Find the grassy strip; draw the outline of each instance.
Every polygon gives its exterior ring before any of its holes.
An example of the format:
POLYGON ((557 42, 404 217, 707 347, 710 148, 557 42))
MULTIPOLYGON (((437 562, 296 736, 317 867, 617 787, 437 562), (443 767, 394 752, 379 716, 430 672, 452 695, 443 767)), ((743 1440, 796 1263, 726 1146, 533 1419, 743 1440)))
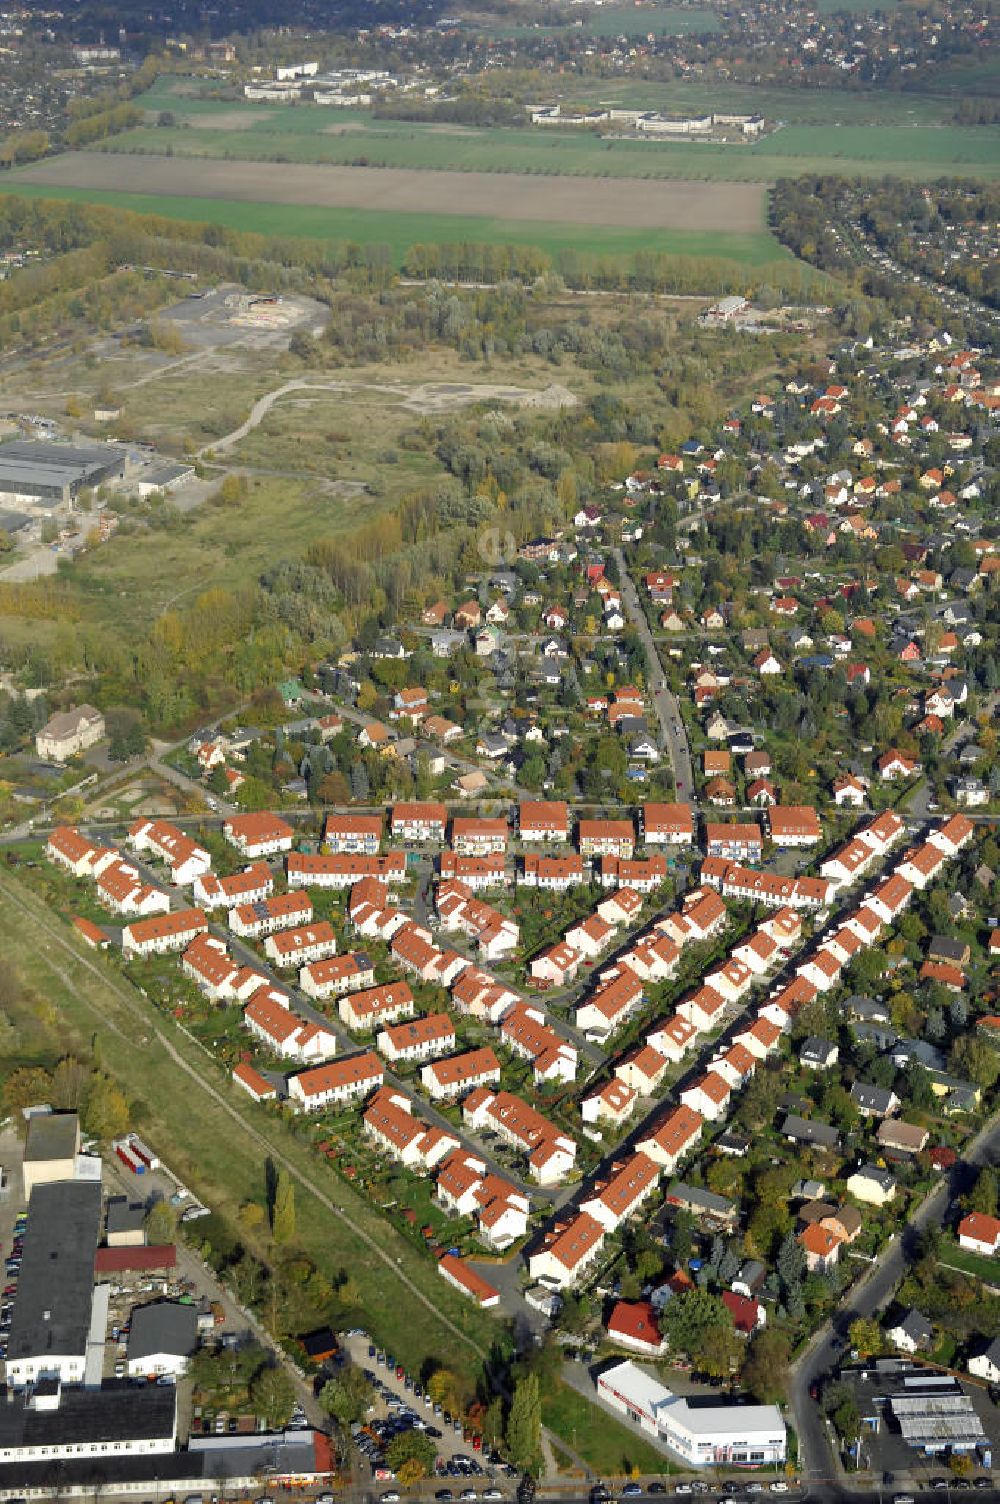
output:
POLYGON ((142 1127, 171 1169, 226 1221, 234 1223, 241 1203, 263 1199, 265 1155, 272 1149, 296 1174, 298 1239, 305 1252, 335 1282, 348 1274, 361 1290, 364 1318, 375 1336, 413 1370, 432 1357, 472 1371, 498 1332, 497 1324, 456 1295, 437 1277, 435 1267, 411 1248, 282 1122, 249 1102, 182 1031, 157 1018, 129 981, 119 978, 106 960, 86 955, 71 932, 62 929, 35 895, 6 877, 0 880, 0 935, 6 957, 32 986, 55 1007, 75 1040, 94 1040, 106 1067, 119 1077, 143 1111, 142 1127), (398 1275, 405 1275, 425 1299, 403 1286, 398 1275), (197 1080, 170 1056, 171 1045, 197 1080))
POLYGON ((768 231, 724 235, 706 232, 536 222, 446 214, 424 214, 375 210, 357 210, 305 205, 283 205, 74 188, 29 183, 7 174, 0 183, 0 190, 25 197, 105 204, 143 214, 159 215, 190 222, 219 224, 238 231, 268 235, 306 237, 387 246, 392 263, 400 268, 409 249, 418 244, 524 245, 537 248, 554 257, 571 250, 616 259, 649 252, 698 257, 719 257, 753 267, 793 260, 768 231))
POLYGON ((644 1474, 666 1473, 674 1470, 666 1457, 638 1434, 618 1422, 595 1403, 591 1403, 577 1391, 561 1381, 557 1381, 542 1396, 542 1421, 597 1473, 604 1476, 629 1475, 635 1469, 644 1474))
POLYGON ((993 1259, 961 1248, 956 1244, 947 1249, 939 1261, 946 1267, 959 1270, 1000 1289, 1000 1259, 993 1259))

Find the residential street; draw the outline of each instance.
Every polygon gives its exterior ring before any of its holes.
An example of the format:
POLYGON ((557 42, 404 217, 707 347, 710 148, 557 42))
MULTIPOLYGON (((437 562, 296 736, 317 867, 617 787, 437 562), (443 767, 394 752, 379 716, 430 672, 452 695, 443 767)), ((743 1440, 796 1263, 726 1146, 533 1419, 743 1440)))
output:
POLYGON ((643 644, 647 661, 647 675, 651 698, 660 728, 660 741, 669 756, 678 800, 696 805, 695 790, 690 750, 678 702, 666 685, 657 647, 621 550, 616 548, 613 553, 618 566, 622 599, 631 622, 637 631, 643 644))
POLYGON ((820 1497, 825 1490, 815 1488, 818 1481, 836 1478, 838 1474, 822 1412, 809 1395, 809 1387, 829 1373, 845 1350, 848 1328, 856 1318, 881 1312, 888 1304, 918 1246, 920 1232, 935 1224, 941 1228, 952 1219, 951 1207, 954 1197, 965 1190, 973 1169, 1000 1162, 1000 1114, 995 1115, 971 1143, 952 1173, 925 1199, 901 1235, 893 1237, 859 1283, 850 1289, 830 1322, 819 1331, 794 1364, 791 1373, 790 1402, 800 1446, 800 1463, 805 1477, 812 1482, 811 1495, 820 1497))

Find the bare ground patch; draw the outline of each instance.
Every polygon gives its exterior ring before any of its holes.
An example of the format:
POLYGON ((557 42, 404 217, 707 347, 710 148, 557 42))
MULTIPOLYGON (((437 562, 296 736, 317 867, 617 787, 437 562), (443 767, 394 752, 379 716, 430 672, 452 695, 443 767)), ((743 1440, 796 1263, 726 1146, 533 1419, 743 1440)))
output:
POLYGON ((725 233, 756 232, 762 228, 764 185, 746 182, 709 182, 545 176, 266 163, 119 155, 79 152, 52 158, 18 171, 17 177, 25 182, 80 189, 281 204, 598 225, 623 225, 643 229, 684 229, 725 233))
POLYGON ((247 110, 236 108, 231 110, 191 114, 186 119, 186 123, 201 129, 228 131, 237 131, 246 130, 270 117, 267 109, 247 110))

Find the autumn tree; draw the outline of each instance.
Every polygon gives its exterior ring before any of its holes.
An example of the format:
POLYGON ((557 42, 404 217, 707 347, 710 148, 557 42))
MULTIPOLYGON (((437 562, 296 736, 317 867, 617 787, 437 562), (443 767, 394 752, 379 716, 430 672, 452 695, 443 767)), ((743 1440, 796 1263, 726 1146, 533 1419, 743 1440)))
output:
POLYGON ((784 1333, 771 1327, 766 1327, 756 1333, 750 1345, 748 1355, 742 1371, 742 1380, 748 1390, 760 1403, 774 1403, 784 1396, 791 1353, 790 1341, 784 1333))
POLYGON ((362 1419, 373 1399, 374 1393, 370 1383, 359 1368, 349 1364, 334 1378, 325 1383, 319 1395, 319 1400, 324 1410, 345 1428, 362 1419))
POLYGON ((53 1073, 51 1097, 52 1104, 59 1109, 73 1111, 78 1110, 86 1087, 88 1076, 87 1068, 74 1056, 67 1056, 59 1061, 53 1073))
POLYGON ((737 1365, 742 1349, 742 1342, 732 1325, 713 1324, 705 1328, 694 1347, 690 1350, 692 1359, 702 1372, 712 1377, 727 1378, 737 1365))
POLYGON ((457 1377, 452 1370, 443 1367, 436 1370, 430 1377, 427 1384, 427 1391, 431 1400, 454 1415, 462 1410, 461 1391, 457 1377))
POLYGON ((529 1373, 516 1382, 509 1414, 506 1433, 507 1447, 512 1463, 522 1471, 536 1472, 540 1466, 541 1405, 537 1374, 529 1373))
POLYGON ((871 1318, 858 1317, 849 1327, 848 1338, 851 1348, 864 1358, 881 1351, 884 1345, 881 1329, 878 1322, 871 1318))
POLYGON ((20 1114, 25 1107, 50 1102, 53 1082, 52 1077, 48 1071, 39 1066, 25 1066, 16 1069, 8 1076, 3 1088, 4 1103, 8 1112, 20 1114))
POLYGON ((92 1076, 86 1093, 82 1114, 82 1121, 87 1132, 100 1139, 109 1140, 120 1136, 128 1130, 130 1116, 127 1098, 113 1078, 103 1072, 95 1072, 92 1076))
POLYGON ((177 1229, 177 1213, 167 1200, 161 1198, 153 1202, 145 1218, 145 1231, 147 1243, 154 1246, 169 1245, 175 1241, 177 1229))
POLYGON ((282 1244, 290 1243, 295 1238, 296 1224, 295 1197, 294 1185, 286 1170, 279 1169, 275 1188, 271 1219, 272 1233, 276 1242, 282 1244))
POLYGON ((437 1453, 434 1441, 423 1432, 416 1430, 408 1430, 393 1438, 386 1450, 386 1463, 404 1486, 410 1486, 432 1473, 437 1453))
POLYGON ((974 1186, 968 1198, 968 1210, 996 1218, 998 1210, 998 1179, 996 1170, 987 1164, 979 1173, 974 1186))
POLYGON ((269 1430, 280 1430, 288 1423, 295 1403, 295 1392, 293 1383, 287 1372, 281 1367, 263 1367, 250 1385, 250 1401, 255 1413, 264 1420, 269 1430))

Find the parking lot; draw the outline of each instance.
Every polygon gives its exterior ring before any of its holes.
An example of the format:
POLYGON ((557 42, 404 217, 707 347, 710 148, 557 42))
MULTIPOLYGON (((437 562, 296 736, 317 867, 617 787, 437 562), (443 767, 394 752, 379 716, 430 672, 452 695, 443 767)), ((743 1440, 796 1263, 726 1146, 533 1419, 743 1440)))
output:
POLYGON ((448 1416, 441 1405, 435 1405, 415 1380, 388 1354, 374 1346, 364 1334, 348 1334, 343 1345, 356 1366, 370 1378, 377 1395, 376 1407, 363 1426, 353 1427, 354 1443, 371 1469, 372 1480, 392 1492, 393 1475, 384 1465, 384 1451, 392 1437, 412 1428, 421 1431, 433 1441, 437 1450, 436 1477, 440 1484, 439 1498, 446 1492, 463 1499, 500 1499, 512 1497, 518 1472, 506 1465, 496 1452, 491 1452, 477 1435, 464 1429, 461 1422, 448 1416))

